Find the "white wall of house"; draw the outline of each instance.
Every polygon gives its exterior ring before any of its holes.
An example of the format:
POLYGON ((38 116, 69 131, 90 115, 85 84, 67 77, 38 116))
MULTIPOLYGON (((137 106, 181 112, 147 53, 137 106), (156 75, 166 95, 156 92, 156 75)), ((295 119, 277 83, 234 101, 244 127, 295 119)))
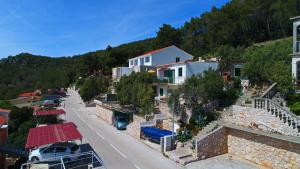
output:
POLYGON ((218 62, 190 62, 186 63, 187 72, 186 77, 191 77, 193 75, 201 74, 205 71, 209 70, 210 68, 214 70, 217 70, 219 66, 218 62))
POLYGON ((134 67, 135 66, 140 66, 144 65, 149 66, 156 66, 166 64, 174 63, 176 62, 176 58, 179 58, 179 62, 180 62, 193 59, 193 56, 175 46, 171 46, 162 49, 158 51, 154 52, 150 54, 140 56, 130 59, 129 60, 128 64, 130 68, 134 67))
POLYGON ((159 52, 153 53, 152 56, 152 65, 155 66, 166 64, 175 63, 177 56, 180 60, 178 61, 180 62, 188 60, 192 60, 193 58, 193 56, 175 46, 170 46, 159 52))
POLYGON ((173 70, 174 70, 174 84, 180 84, 184 83, 184 82, 186 78, 186 64, 177 64, 179 65, 174 65, 171 67, 169 68, 173 70), (178 73, 180 72, 179 69, 182 69, 181 75, 178 73))
POLYGON ((299 49, 300 48, 299 45, 300 45, 299 43, 299 39, 297 37, 298 34, 299 36, 300 32, 300 16, 298 17, 296 17, 293 21, 293 52, 294 54, 299 53, 300 53, 299 50, 297 50, 297 48, 299 49))
POLYGON ((158 85, 157 88, 157 96, 160 97, 167 97, 168 91, 168 89, 166 85, 158 85), (161 90, 163 90, 162 96, 161 94, 161 90))
MULTIPOLYGON (((218 62, 186 62, 188 63, 176 64, 172 65, 168 67, 168 70, 174 70, 174 83, 172 84, 178 85, 182 85, 188 77, 190 77, 193 75, 201 74, 205 71, 210 69, 217 70, 219 65, 218 62), (180 67, 182 70, 182 76, 179 76, 179 71, 180 67)), ((165 83, 164 85, 158 85, 157 90, 157 95, 155 96, 162 97, 166 97, 168 93, 167 87, 165 83), (162 88, 164 90, 163 95, 160 95, 160 88, 162 88)), ((163 79, 164 75, 164 71, 167 69, 161 68, 163 69, 159 70, 158 69, 157 76, 159 79, 163 79)))
POLYGON ((300 62, 300 57, 293 57, 292 60, 292 73, 293 79, 296 79, 297 75, 297 62, 300 62))
POLYGON ((128 64, 129 68, 131 68, 135 66, 152 66, 152 55, 150 54, 142 56, 141 56, 130 59, 129 60, 128 64))
POLYGON ((115 67, 117 68, 113 68, 112 71, 112 78, 115 79, 122 78, 120 77, 126 75, 129 76, 131 74, 132 70, 131 68, 127 67, 115 67))
POLYGON ((297 75, 297 69, 300 69, 298 68, 297 67, 297 62, 300 62, 300 38, 299 40, 300 32, 300 16, 293 18, 293 50, 292 67, 292 75, 293 79, 297 80, 300 80, 300 79, 296 77, 300 77, 300 75, 297 75))
MULTIPOLYGON (((178 84, 179 85, 184 83, 186 79, 187 78, 192 76, 193 75, 202 74, 202 73, 210 68, 214 70, 217 70, 218 68, 218 62, 188 62, 186 63, 170 65, 168 68, 169 70, 173 70, 174 72, 174 84, 178 84), (179 73, 180 71, 181 68, 181 73, 179 73)), ((158 79, 163 79, 164 77, 164 71, 167 69, 161 69, 163 70, 158 70, 157 75, 158 79)))

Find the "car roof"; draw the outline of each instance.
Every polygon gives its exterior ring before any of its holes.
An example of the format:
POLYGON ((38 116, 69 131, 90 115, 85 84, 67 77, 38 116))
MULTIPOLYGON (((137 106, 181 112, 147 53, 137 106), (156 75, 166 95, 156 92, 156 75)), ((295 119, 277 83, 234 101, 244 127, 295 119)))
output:
POLYGON ((58 143, 55 143, 50 146, 70 146, 77 145, 77 144, 70 142, 62 142, 58 143))

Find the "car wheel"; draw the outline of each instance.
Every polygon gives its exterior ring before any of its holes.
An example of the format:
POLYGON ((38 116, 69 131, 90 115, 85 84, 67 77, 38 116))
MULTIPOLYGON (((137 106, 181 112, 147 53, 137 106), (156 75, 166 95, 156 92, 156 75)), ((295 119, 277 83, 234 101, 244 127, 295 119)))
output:
POLYGON ((39 162, 39 158, 37 157, 32 157, 31 160, 33 162, 39 162))

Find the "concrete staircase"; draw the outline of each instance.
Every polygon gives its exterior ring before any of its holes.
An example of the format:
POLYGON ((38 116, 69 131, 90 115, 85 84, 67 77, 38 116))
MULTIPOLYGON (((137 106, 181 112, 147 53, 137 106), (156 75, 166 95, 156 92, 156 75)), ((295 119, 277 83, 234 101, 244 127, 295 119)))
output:
MULTIPOLYGON (((193 144, 193 140, 189 140, 191 141, 186 142, 183 147, 180 146, 175 150, 167 152, 166 153, 169 157, 171 159, 176 162, 182 164, 180 165, 185 165, 198 160, 196 153, 196 151, 194 148, 193 144)), ((214 121, 210 123, 199 132, 194 138, 194 140, 197 140, 204 136, 213 131, 219 127, 219 121, 214 121)))
POLYGON ((291 135, 300 137, 300 118, 298 117, 287 109, 281 106, 276 102, 270 99, 264 98, 254 98, 254 108, 261 109, 267 112, 268 112, 269 115, 276 118, 277 119, 286 126, 288 126, 292 132, 289 134, 287 135, 291 135))
POLYGON ((189 163, 193 162, 197 160, 193 155, 193 151, 189 146, 186 146, 182 147, 178 147, 177 149, 166 153, 169 157, 172 160, 176 162, 182 164, 180 165, 185 165, 189 163))
POLYGON ((214 130, 219 127, 219 121, 213 121, 210 123, 204 128, 199 132, 198 133, 195 137, 195 139, 199 139, 205 135, 206 135, 214 130))

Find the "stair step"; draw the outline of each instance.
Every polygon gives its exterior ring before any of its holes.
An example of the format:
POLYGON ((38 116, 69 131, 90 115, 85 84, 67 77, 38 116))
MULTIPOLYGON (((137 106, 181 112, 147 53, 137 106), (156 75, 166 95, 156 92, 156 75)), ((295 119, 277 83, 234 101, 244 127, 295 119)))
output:
POLYGON ((169 153, 170 155, 169 156, 170 158, 175 160, 175 161, 177 160, 191 156, 192 156, 192 151, 189 151, 191 150, 187 147, 179 147, 181 148, 177 148, 177 149, 170 152, 169 153))
POLYGON ((194 157, 192 156, 190 156, 179 160, 179 163, 182 165, 186 165, 192 162, 194 162, 198 160, 194 157))
POLYGON ((184 159, 190 157, 192 157, 192 153, 188 154, 187 154, 183 156, 180 156, 179 159, 184 159))

